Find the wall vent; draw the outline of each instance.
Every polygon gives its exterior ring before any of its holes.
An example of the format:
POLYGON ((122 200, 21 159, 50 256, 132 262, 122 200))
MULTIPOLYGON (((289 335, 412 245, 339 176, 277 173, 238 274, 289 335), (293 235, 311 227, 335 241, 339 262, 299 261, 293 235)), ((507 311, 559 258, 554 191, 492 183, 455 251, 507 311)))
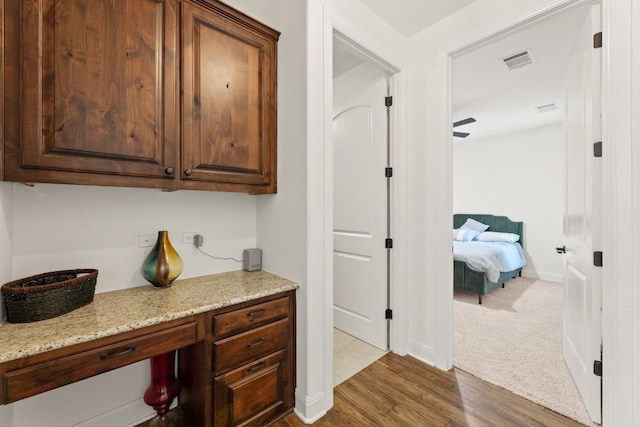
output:
POLYGON ((534 61, 530 50, 526 50, 521 52, 510 55, 502 59, 504 63, 505 63, 509 70, 520 68, 530 64, 534 61))
POLYGON ((557 109, 557 105, 555 103, 551 103, 549 104, 541 105, 536 107, 536 111, 539 113, 544 113, 552 111, 557 109))

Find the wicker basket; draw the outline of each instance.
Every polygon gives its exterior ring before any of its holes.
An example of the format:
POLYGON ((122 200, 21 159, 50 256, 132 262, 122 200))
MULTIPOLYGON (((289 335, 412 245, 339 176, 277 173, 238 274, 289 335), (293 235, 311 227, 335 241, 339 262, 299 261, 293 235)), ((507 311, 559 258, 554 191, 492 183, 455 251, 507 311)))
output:
POLYGON ((3 285, 1 289, 3 294, 7 313, 7 321, 13 323, 24 323, 42 320, 62 315, 93 301, 98 272, 96 269, 77 269, 44 273, 9 282, 3 285))

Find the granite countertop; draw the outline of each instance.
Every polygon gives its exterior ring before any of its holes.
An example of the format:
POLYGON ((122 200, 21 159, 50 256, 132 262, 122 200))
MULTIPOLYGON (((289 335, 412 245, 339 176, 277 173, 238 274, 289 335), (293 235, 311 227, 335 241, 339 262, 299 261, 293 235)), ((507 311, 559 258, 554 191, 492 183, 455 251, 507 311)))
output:
POLYGON ((144 327, 180 318, 295 289, 299 286, 294 282, 264 271, 249 272, 242 270, 180 280, 176 280, 170 288, 157 289, 149 285, 96 294, 93 302, 61 316, 37 322, 15 324, 6 322, 0 326, 0 363, 144 327))

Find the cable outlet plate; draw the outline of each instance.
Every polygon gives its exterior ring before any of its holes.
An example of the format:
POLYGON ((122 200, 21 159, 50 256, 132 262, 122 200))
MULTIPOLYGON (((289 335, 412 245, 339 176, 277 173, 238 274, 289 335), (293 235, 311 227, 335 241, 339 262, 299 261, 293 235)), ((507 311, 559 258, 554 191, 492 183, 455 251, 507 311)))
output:
POLYGON ((183 232, 182 235, 182 243, 185 244, 194 244, 194 239, 195 235, 202 235, 202 233, 198 232, 183 232))
POLYGON ((157 236, 155 235, 140 235, 139 238, 139 248, 150 247, 154 245, 157 238, 157 236))

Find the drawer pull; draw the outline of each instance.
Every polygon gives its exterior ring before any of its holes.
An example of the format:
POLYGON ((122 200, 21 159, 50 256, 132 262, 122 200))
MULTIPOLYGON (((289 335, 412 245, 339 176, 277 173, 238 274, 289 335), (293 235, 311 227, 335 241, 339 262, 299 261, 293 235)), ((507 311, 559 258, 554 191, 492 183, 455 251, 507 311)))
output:
POLYGON ((255 348, 261 345, 266 341, 264 337, 263 337, 258 341, 253 343, 249 343, 245 346, 248 348, 255 348))
POLYGON ((248 372, 255 372, 265 367, 266 363, 265 361, 262 361, 258 363, 254 365, 253 365, 248 368, 247 369, 248 372))
POLYGON ((253 318, 258 317, 264 314, 265 312, 265 308, 262 308, 259 310, 247 313, 247 317, 253 318))
POLYGON ((130 347, 120 352, 111 354, 109 353, 100 355, 100 360, 107 360, 122 357, 131 354, 136 349, 135 345, 130 347))

